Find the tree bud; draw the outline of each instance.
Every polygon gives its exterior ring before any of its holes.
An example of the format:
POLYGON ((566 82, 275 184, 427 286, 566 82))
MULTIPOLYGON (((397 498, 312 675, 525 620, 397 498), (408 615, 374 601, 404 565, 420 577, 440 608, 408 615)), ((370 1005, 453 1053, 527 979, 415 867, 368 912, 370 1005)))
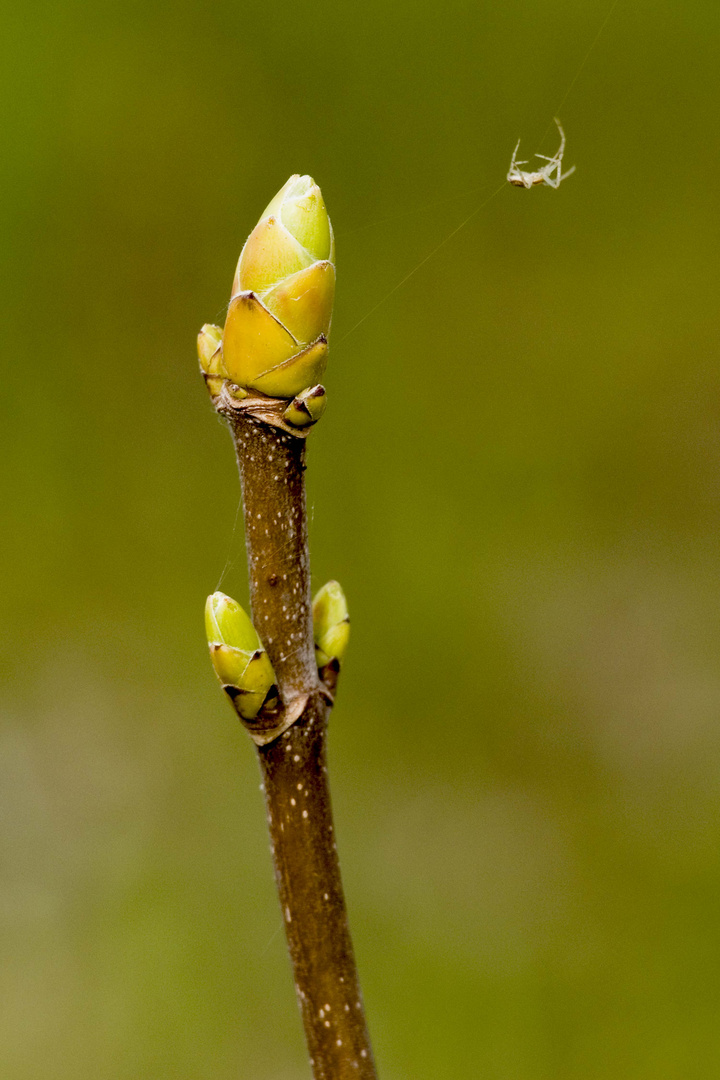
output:
POLYGON ((320 189, 309 176, 293 175, 271 202, 242 249, 233 285, 233 291, 222 339, 222 366, 226 377, 238 385, 273 397, 292 398, 319 382, 327 363, 327 339, 331 320, 335 283, 334 244, 332 230, 320 189))
POLYGON ((212 663, 218 677, 240 716, 248 720, 254 719, 264 704, 269 704, 275 696, 275 675, 271 664, 252 622, 241 606, 231 598, 219 591, 208 597, 205 610, 205 625, 212 663))
POLYGON ((323 668, 333 660, 341 661, 348 645, 350 629, 347 602, 343 591, 338 581, 330 581, 321 588, 313 599, 313 622, 316 659, 319 668, 323 668))

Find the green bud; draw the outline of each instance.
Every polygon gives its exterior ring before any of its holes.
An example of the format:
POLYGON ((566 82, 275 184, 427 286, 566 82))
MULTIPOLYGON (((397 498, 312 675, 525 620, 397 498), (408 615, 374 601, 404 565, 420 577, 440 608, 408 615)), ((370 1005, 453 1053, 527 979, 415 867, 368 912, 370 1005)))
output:
POLYGON ((232 383, 228 383, 228 390, 231 396, 236 400, 242 400, 248 397, 248 391, 244 389, 244 388, 232 383))
POLYGON ((200 363, 207 387, 211 395, 215 397, 219 394, 226 376, 222 361, 221 343, 222 339, 222 329, 212 324, 205 324, 199 333, 197 344, 200 363))
POLYGON ((248 721, 254 719, 264 704, 269 703, 274 697, 275 676, 271 663, 252 622, 244 610, 236 601, 222 593, 217 592, 208 597, 205 610, 205 624, 211 659, 217 675, 240 716, 248 721))
POLYGON ((318 421, 324 412, 327 404, 327 395, 324 387, 319 384, 302 392, 294 398, 284 413, 284 417, 287 422, 297 427, 305 427, 318 421))
POLYGON ((293 175, 271 202, 243 247, 237 269, 221 347, 224 373, 234 384, 278 398, 292 398, 319 381, 327 361, 327 337, 330 329, 335 283, 334 244, 332 230, 320 189, 309 176, 293 175))
POLYGON ((218 372, 212 370, 213 365, 212 362, 221 345, 222 337, 222 329, 216 325, 210 324, 205 324, 198 335, 198 354, 202 369, 205 373, 216 374, 218 372))
POLYGON ((333 660, 341 661, 347 648, 350 630, 347 602, 343 591, 338 581, 330 581, 321 588, 313 600, 313 620, 316 660, 319 668, 323 668, 333 660))

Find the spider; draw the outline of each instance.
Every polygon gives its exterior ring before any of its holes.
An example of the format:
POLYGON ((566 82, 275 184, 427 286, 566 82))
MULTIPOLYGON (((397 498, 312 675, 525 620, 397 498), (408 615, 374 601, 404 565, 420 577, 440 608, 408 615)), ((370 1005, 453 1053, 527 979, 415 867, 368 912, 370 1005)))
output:
POLYGON ((547 160, 548 164, 533 172, 522 171, 518 166, 528 163, 524 161, 517 162, 516 156, 520 143, 519 139, 515 148, 507 178, 508 182, 512 185, 529 189, 533 186, 543 184, 555 189, 559 187, 560 182, 576 171, 574 166, 566 172, 562 173, 562 161, 565 145, 565 135, 558 119, 554 119, 561 137, 560 147, 553 157, 538 154, 534 156, 547 160))

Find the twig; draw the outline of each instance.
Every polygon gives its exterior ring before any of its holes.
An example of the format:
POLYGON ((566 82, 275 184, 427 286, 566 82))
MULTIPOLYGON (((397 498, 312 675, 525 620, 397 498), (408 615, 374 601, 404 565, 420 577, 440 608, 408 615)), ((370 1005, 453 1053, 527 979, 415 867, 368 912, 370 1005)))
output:
POLYGON ((334 672, 322 683, 316 666, 313 639, 306 506, 304 482, 305 439, 260 420, 226 400, 220 410, 229 421, 234 440, 242 486, 253 620, 275 670, 280 698, 279 710, 246 725, 258 744, 276 877, 297 994, 315 1080, 377 1080, 350 936, 335 839, 326 766, 327 722, 333 699, 334 672))

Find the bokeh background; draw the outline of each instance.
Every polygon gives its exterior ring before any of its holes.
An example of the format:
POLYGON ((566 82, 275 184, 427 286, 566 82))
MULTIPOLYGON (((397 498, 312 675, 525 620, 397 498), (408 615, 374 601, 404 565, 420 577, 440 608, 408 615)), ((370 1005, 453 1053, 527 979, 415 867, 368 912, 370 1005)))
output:
POLYGON ((221 321, 240 246, 265 204, 292 171, 310 172, 322 186, 337 232, 339 279, 326 417, 311 438, 309 481, 315 585, 337 576, 350 598, 354 636, 332 725, 331 760, 340 849, 369 1016, 382 1080, 708 1080, 720 1060, 720 354, 717 293, 720 8, 713 0, 620 0, 583 66, 611 3, 574 0, 291 2, 39 0, 4 17, 2 199, 3 423, 1 846, 3 1076, 11 1080, 302 1080, 309 1075, 277 907, 253 749, 221 698, 207 659, 202 622, 204 596, 218 585, 244 601, 248 592, 231 441, 212 411, 196 367, 194 336, 203 321, 221 321), (577 173, 558 190, 501 188, 513 146, 554 153, 559 109, 577 173), (473 218, 389 297, 390 291, 475 210, 473 218))

